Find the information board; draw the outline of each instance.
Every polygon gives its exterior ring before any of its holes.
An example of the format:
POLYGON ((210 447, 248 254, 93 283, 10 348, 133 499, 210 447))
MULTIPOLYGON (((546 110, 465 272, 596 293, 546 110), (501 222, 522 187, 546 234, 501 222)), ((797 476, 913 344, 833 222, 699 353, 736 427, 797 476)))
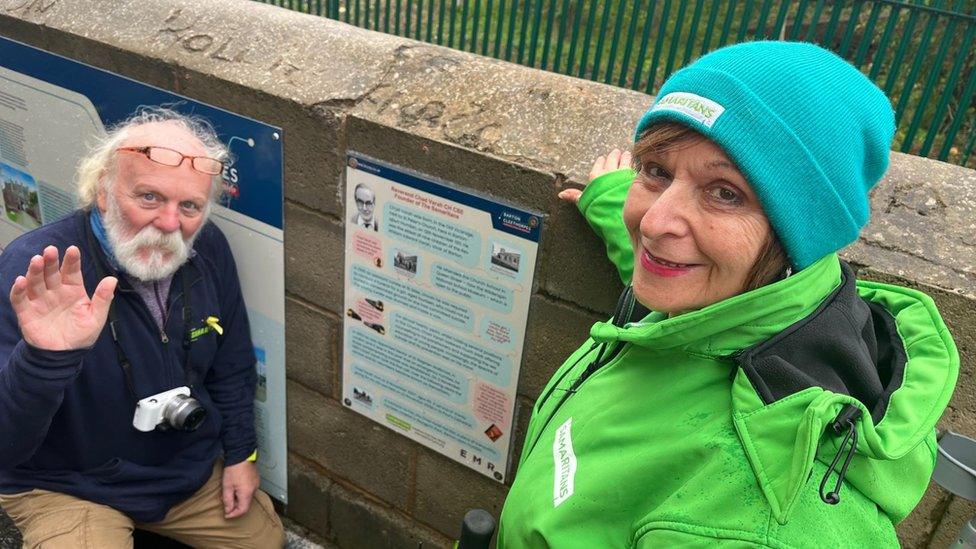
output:
POLYGON ((227 237, 236 260, 250 320, 257 359, 258 384, 255 409, 260 458, 257 464, 262 476, 262 488, 277 499, 287 502, 287 466, 285 391, 282 135, 281 129, 78 62, 0 37, 0 186, 3 213, 0 217, 0 248, 24 232, 68 215, 76 207, 75 168, 95 138, 136 112, 141 106, 160 105, 208 119, 234 156, 222 175, 228 190, 210 216, 227 237))
POLYGON ((350 151, 346 171, 346 241, 343 364, 343 404, 412 439, 503 483, 506 477, 514 406, 541 225, 541 216, 350 151))

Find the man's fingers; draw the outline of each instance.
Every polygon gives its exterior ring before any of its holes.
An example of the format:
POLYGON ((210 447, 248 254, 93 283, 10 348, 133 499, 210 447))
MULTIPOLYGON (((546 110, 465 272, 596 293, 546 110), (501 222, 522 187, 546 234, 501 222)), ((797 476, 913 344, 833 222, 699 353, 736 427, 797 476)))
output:
POLYGON ((10 299, 12 306, 15 312, 20 310, 27 305, 28 301, 27 292, 27 279, 23 276, 18 276, 15 280, 11 288, 10 299))
POLYGON ((618 167, 621 168, 627 168, 632 166, 632 153, 629 151, 624 151, 621 156, 618 167))
POLYGON ((226 518, 231 519, 241 516, 247 513, 251 504, 252 496, 246 494, 247 491, 243 489, 236 490, 236 506, 230 512, 226 513, 226 518))
POLYGON ((96 288, 91 300, 92 309, 93 315, 103 323, 108 313, 109 308, 113 299, 118 280, 114 277, 109 276, 102 279, 96 288))
POLYGON ((240 511, 240 515, 246 514, 248 512, 253 499, 254 491, 251 492, 238 494, 238 508, 240 511))
POLYGON ((604 172, 607 172, 615 170, 620 166, 621 151, 618 149, 613 149, 607 156, 604 168, 604 172))
POLYGON ((26 275, 27 287, 26 286, 28 299, 37 299, 46 289, 43 276, 43 271, 44 261, 41 255, 36 255, 31 258, 26 275))
POLYGON ((222 501, 224 508, 225 517, 230 518, 229 516, 234 507, 234 487, 232 484, 224 482, 222 489, 222 501))
POLYGON ((260 483, 260 478, 253 463, 245 461, 225 468, 222 483, 222 496, 226 518, 236 518, 248 512, 254 494, 260 483))
POLYGON ((43 266, 44 280, 45 285, 48 290, 58 290, 61 286, 61 277, 59 269, 59 261, 58 250, 53 246, 47 246, 43 252, 43 258, 44 262, 43 266))
POLYGON ((66 249, 60 270, 62 283, 72 285, 83 285, 83 280, 81 272, 80 250, 75 246, 71 246, 66 249))

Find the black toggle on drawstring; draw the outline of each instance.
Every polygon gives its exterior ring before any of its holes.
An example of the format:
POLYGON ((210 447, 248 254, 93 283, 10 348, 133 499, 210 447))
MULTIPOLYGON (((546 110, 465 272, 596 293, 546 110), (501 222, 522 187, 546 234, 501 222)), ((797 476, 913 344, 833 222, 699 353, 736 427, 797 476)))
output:
POLYGON ((834 506, 840 502, 839 492, 856 449, 858 437, 856 426, 856 422, 862 415, 861 409, 853 405, 846 404, 834 421, 829 424, 829 428, 835 435, 839 435, 846 430, 846 434, 838 451, 823 477, 820 484, 819 493, 823 502, 834 506), (838 478, 833 490, 825 494, 824 489, 831 474, 835 469, 845 447, 850 440, 851 444, 843 464, 838 474, 838 478))

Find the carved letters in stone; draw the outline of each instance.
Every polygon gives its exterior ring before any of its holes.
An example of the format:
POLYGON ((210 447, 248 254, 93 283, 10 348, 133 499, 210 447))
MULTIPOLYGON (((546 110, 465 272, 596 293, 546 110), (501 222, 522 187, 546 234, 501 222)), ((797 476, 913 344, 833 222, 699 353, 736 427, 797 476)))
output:
POLYGON ((7 0, 4 5, 4 10, 8 12, 14 12, 21 11, 24 15, 28 15, 32 13, 37 13, 41 14, 46 12, 52 7, 60 1, 58 0, 7 0))
POLYGON ((158 33, 173 36, 173 45, 178 45, 185 51, 192 54, 204 55, 212 59, 231 62, 240 62, 247 63, 246 55, 251 50, 247 45, 243 45, 233 38, 223 38, 207 32, 202 32, 195 29, 200 18, 192 18, 184 13, 182 8, 178 8, 171 11, 165 20, 163 27, 159 29, 158 33))

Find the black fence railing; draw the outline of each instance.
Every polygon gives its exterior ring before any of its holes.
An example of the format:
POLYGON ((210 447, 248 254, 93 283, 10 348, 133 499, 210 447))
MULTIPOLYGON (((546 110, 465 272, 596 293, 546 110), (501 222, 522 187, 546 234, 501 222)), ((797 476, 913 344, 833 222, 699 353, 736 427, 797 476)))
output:
POLYGON ((317 14, 365 28, 468 51, 550 71, 585 78, 653 94, 671 73, 703 53, 730 43, 761 39, 804 40, 818 43, 844 56, 886 91, 896 111, 898 129, 893 147, 902 151, 976 168, 976 0, 533 0, 257 0, 299 11, 317 14))

